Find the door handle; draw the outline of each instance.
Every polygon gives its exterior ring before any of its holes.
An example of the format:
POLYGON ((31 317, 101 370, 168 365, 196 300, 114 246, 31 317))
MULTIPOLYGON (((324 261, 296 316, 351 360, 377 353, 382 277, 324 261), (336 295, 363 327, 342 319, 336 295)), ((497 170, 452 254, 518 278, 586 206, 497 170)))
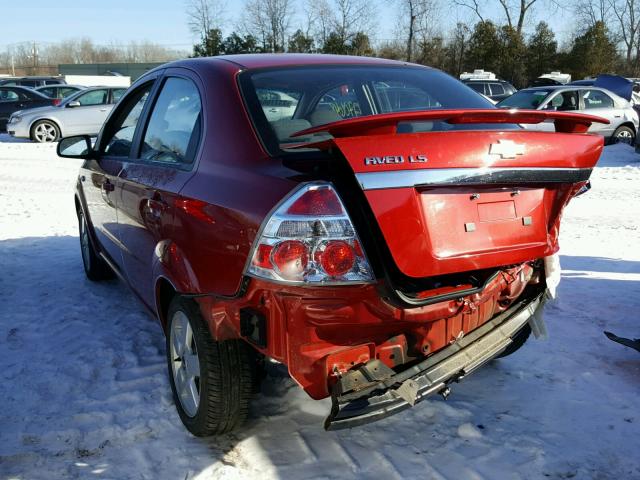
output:
POLYGON ((102 184, 102 189, 106 192, 113 192, 115 189, 115 187, 109 180, 105 180, 102 184))
POLYGON ((147 199, 146 204, 147 209, 151 216, 156 219, 159 219, 164 211, 167 209, 168 205, 156 191, 152 197, 147 199))

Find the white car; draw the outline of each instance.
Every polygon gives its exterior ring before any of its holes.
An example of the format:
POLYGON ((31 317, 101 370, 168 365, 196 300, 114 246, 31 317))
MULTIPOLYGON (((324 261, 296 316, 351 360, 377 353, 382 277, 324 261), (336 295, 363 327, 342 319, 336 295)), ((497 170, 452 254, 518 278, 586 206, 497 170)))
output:
POLYGON ((7 132, 14 137, 29 139, 41 143, 58 141, 61 137, 75 135, 97 135, 113 107, 124 93, 126 88, 93 87, 78 92, 66 98, 57 106, 44 107, 18 111, 12 114, 7 124, 7 132))

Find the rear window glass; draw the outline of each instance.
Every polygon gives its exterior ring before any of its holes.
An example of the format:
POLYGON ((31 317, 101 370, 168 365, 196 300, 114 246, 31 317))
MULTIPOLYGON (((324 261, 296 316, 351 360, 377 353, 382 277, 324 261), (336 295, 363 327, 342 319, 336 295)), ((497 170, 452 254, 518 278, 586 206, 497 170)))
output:
MULTIPOLYGON (((458 108, 473 109, 494 108, 491 103, 466 88, 459 82, 440 71, 417 67, 317 66, 251 70, 241 73, 240 83, 250 115, 264 143, 273 155, 293 146, 327 139, 329 134, 322 133, 300 137, 292 137, 295 133, 311 127, 362 116, 395 112, 458 108)), ((398 126, 398 133, 487 128, 487 125, 451 125, 444 122, 406 122, 398 126)))
POLYGON ((551 90, 520 90, 497 104, 498 107, 520 108, 531 109, 536 109, 545 99, 551 92, 551 90))

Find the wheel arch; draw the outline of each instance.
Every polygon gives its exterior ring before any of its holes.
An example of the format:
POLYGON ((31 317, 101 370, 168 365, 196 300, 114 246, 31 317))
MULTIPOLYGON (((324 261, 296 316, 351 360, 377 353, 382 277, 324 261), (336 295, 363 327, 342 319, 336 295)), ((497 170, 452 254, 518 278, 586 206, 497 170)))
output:
POLYGON ((49 117, 38 117, 31 122, 29 126, 29 138, 32 139, 33 131, 34 128, 37 123, 41 121, 48 121, 54 124, 58 129, 60 133, 60 135, 61 139, 64 135, 64 133, 60 122, 53 118, 49 117))
POLYGON ((161 276, 157 278, 155 285, 155 293, 156 313, 163 329, 166 334, 167 322, 167 316, 170 304, 174 297, 180 293, 178 291, 170 280, 164 276, 161 276))

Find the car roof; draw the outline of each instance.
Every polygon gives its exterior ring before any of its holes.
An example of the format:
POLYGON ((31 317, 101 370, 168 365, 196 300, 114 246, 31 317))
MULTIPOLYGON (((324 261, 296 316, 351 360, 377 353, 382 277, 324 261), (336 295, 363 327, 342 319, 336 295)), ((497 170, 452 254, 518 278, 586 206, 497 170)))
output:
POLYGON ((232 63, 244 69, 265 68, 310 65, 355 65, 396 66, 407 65, 425 68, 430 68, 419 65, 405 62, 369 57, 348 56, 344 55, 310 54, 294 54, 282 53, 280 54, 248 54, 228 55, 178 60, 164 65, 159 68, 166 68, 182 66, 187 67, 194 67, 223 61, 232 63))
POLYGON ((48 84, 50 85, 46 85, 33 88, 34 90, 38 91, 43 89, 52 88, 68 88, 87 89, 87 87, 79 85, 65 84, 48 84))
POLYGON ((508 81, 500 79, 481 79, 477 78, 473 79, 467 79, 461 80, 466 83, 469 82, 485 82, 492 83, 490 82, 497 83, 509 83, 508 81))
POLYGON ((35 93, 41 95, 43 95, 35 90, 35 89, 27 87, 16 85, 0 85, 0 88, 11 89, 15 89, 20 90, 26 93, 35 93))
POLYGON ((580 85, 567 84, 563 85, 552 85, 546 86, 528 87, 519 91, 534 91, 539 90, 543 91, 550 90, 591 90, 595 89, 600 90, 606 90, 601 88, 590 85, 580 85))

